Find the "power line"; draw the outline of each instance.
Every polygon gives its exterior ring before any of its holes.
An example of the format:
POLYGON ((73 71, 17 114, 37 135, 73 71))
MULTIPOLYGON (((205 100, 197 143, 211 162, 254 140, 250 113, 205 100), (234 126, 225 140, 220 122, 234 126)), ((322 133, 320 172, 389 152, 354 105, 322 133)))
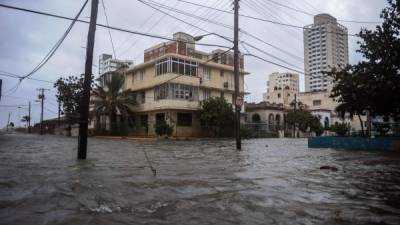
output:
MULTIPOLYGON (((242 17, 260 21, 271 23, 273 24, 285 26, 293 28, 302 29, 310 29, 302 26, 279 22, 266 19, 258 17, 251 16, 242 14, 239 15, 242 17)), ((211 7, 196 3, 190 2, 183 0, 177 0, 179 1, 186 2, 191 4, 196 5, 218 11, 226 13, 233 14, 232 12, 215 8, 211 7)), ((348 34, 348 36, 352 36, 357 37, 359 36, 356 34, 348 34)), ((329 33, 339 34, 341 33, 333 32, 326 32, 329 33)), ((140 1, 142 0, 137 0, 140 1)))
MULTIPOLYGON (((192 15, 186 12, 170 7, 160 4, 153 4, 162 8, 176 12, 185 15, 192 17, 211 23, 222 26, 226 28, 233 29, 233 27, 229 26, 229 25, 214 21, 204 18, 198 16, 192 15)), ((297 59, 304 60, 303 58, 295 55, 289 52, 269 43, 264 41, 264 40, 242 29, 239 31, 263 43, 280 51, 297 59)), ((205 32, 210 33, 210 32, 190 23, 189 23, 167 13, 150 5, 151 3, 144 2, 143 0, 137 0, 150 7, 166 14, 184 23, 197 28, 198 29, 200 29, 205 32)), ((151 0, 150 0, 150 1, 154 2, 151 0)))
POLYGON ((277 60, 293 67, 297 69, 301 70, 303 69, 286 61, 265 51, 250 44, 244 41, 241 42, 241 43, 259 51, 260 52, 264 53, 265 55, 269 55, 268 56, 277 60))
MULTIPOLYGON (((176 0, 182 2, 189 4, 198 6, 214 10, 216 10, 227 13, 233 14, 233 12, 223 10, 215 8, 197 3, 192 2, 184 0, 176 0)), ((310 16, 314 16, 314 14, 301 10, 293 8, 277 2, 270 0, 266 0, 277 4, 278 4, 283 7, 291 9, 296 11, 310 16)), ((364 21, 346 20, 338 19, 338 21, 352 23, 372 23, 376 24, 381 23, 383 22, 375 21, 364 21)), ((263 20, 263 19, 246 15, 242 14, 238 14, 242 17, 245 17, 258 20, 263 20)), ((284 24, 276 23, 276 21, 265 21, 275 23, 281 25, 290 25, 288 24, 284 24)))
MULTIPOLYGON (((265 0, 268 1, 279 6, 289 9, 296 12, 311 16, 314 16, 314 14, 298 9, 280 3, 272 0, 265 0)), ((353 23, 370 24, 378 24, 383 22, 377 21, 361 21, 349 20, 337 19, 337 21, 345 22, 349 23, 353 23)))
MULTIPOLYGON (((186 21, 168 13, 151 5, 151 3, 146 2, 142 0, 136 0, 152 8, 165 14, 173 18, 191 26, 197 28, 197 29, 207 33, 212 33, 200 27, 190 23, 186 21)), ((198 17, 198 19, 204 20, 208 20, 201 17, 191 15, 191 14, 184 12, 180 10, 175 9, 171 7, 165 7, 165 5, 157 4, 156 4, 157 6, 171 10, 188 16, 194 17, 198 17)), ((222 26, 226 27, 227 26, 221 23, 220 22, 221 26, 222 26)), ((224 37, 228 39, 230 38, 224 37)), ((229 28, 232 29, 232 28, 233 27, 229 28)))
MULTIPOLYGON (((154 17, 157 12, 158 11, 154 11, 150 16, 146 18, 142 24, 138 27, 138 30, 140 30, 154 17)), ((140 39, 136 39, 126 50, 119 55, 122 55, 135 45, 136 45, 136 43, 140 41, 140 39)), ((129 37, 124 40, 117 48, 118 49, 120 49, 126 42, 130 40, 133 35, 129 35, 129 37)), ((162 20, 163 16, 155 23, 157 24, 162 20)), ((169 0, 164 0, 163 3, 164 3, 169 0)), ((149 30, 146 31, 149 32, 149 30)), ((153 27, 155 26, 154 24, 153 27)))
MULTIPOLYGON (((113 41, 111 32, 110 28, 108 28, 108 32, 112 48, 115 60, 116 58, 117 60, 117 57, 113 41)), ((106 9, 104 2, 104 0, 101 0, 102 4, 102 6, 104 13, 107 26, 109 26, 109 22, 107 14, 106 9)))
MULTIPOLYGON (((51 81, 39 79, 29 77, 25 79, 27 79, 37 81, 44 82, 52 84, 56 83, 51 81)), ((0 76, 3 76, 17 79, 21 79, 23 77, 17 76, 6 74, 0 72, 0 76)))
MULTIPOLYGON (((123 28, 113 26, 109 26, 102 24, 97 23, 96 26, 104 28, 107 28, 118 31, 128 33, 145 36, 160 39, 173 41, 177 41, 175 39, 167 37, 160 35, 147 33, 136 31, 130 30, 123 28)), ((60 19, 71 20, 75 20, 72 18, 68 17, 40 11, 32 10, 24 8, 6 5, 4 4, 0 4, 0 8, 1 7, 22 11, 37 14, 56 18, 60 19)), ((231 48, 231 47, 220 45, 212 44, 200 43, 196 43, 196 45, 214 47, 224 48, 227 49, 231 48)), ((76 21, 79 22, 89 24, 89 22, 84 20, 77 19, 76 21)), ((179 42, 183 43, 187 43, 194 44, 192 43, 181 40, 179 42)))
POLYGON ((58 112, 55 112, 45 107, 44 108, 45 110, 49 112, 54 114, 58 114, 58 112))
POLYGON ((263 58, 254 54, 250 53, 250 51, 243 45, 242 45, 244 49, 245 49, 247 53, 242 55, 247 56, 245 55, 251 56, 268 63, 277 66, 296 72, 300 74, 304 74, 304 72, 302 72, 302 71, 291 68, 284 65, 278 64, 280 63, 273 62, 269 60, 263 58))
POLYGON ((82 12, 84 9, 88 1, 89 0, 86 0, 81 8, 71 23, 68 28, 57 42, 51 49, 37 66, 29 73, 23 76, 22 75, 21 81, 26 78, 30 76, 36 72, 47 63, 61 45, 62 43, 68 35, 74 25, 82 12))

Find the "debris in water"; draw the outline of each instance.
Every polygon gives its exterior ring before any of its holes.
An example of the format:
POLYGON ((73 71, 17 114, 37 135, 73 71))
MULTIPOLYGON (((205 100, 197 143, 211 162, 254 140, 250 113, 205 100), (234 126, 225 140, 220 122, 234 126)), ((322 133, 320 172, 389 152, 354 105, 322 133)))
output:
POLYGON ((92 208, 91 211, 101 213, 112 213, 112 209, 109 207, 105 205, 101 205, 97 208, 92 208))
POLYGON ((321 166, 320 168, 321 170, 325 170, 338 171, 338 168, 333 166, 329 166, 325 165, 326 166, 321 166))

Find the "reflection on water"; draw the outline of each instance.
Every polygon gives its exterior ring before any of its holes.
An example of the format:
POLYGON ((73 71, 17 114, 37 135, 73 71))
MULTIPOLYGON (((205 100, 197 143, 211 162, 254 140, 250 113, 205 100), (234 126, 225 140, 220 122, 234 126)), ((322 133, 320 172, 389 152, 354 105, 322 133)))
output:
POLYGON ((389 153, 308 149, 306 140, 275 139, 244 140, 242 152, 235 151, 233 141, 180 141, 143 142, 90 139, 89 144, 88 161, 76 161, 76 139, 48 136, 9 135, 0 137, 0 224, 400 224, 400 154, 389 153), (157 171, 157 176, 153 176, 142 150, 147 152, 153 166, 157 171), (339 170, 321 170, 320 166, 330 166, 339 170))

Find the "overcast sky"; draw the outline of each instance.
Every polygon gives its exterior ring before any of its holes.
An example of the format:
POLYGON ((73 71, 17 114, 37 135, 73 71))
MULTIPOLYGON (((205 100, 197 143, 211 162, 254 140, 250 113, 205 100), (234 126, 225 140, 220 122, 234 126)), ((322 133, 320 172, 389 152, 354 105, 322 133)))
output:
MULTIPOLYGON (((63 20, 7 9, 0 7, 0 70, 21 75, 28 73, 37 65, 66 30, 70 22, 63 20)), ((172 37, 173 32, 182 31, 194 35, 206 33, 169 17, 135 0, 104 0, 110 25, 155 34, 172 37)), ((294 55, 289 56, 245 34, 240 34, 240 40, 247 42, 288 63, 300 68, 304 68, 303 57, 303 43, 302 30, 264 22, 241 18, 240 23, 241 29, 294 55)), ((328 13, 340 20, 380 21, 379 14, 386 5, 386 0, 274 0, 280 3, 313 14, 328 13)), ((88 25, 77 23, 56 53, 44 67, 32 76, 34 78, 54 81, 61 76, 79 75, 84 72, 85 49, 88 25)), ((29 100, 32 102, 32 119, 35 123, 39 121, 40 106, 37 102, 37 88, 47 88, 45 106, 45 119, 57 117, 57 103, 54 89, 51 84, 26 79, 15 92, 2 97, 0 105, 27 105, 29 100)), ((267 0, 241 0, 241 13, 280 22, 301 26, 312 24, 313 17, 277 5, 267 0)), ((249 102, 257 102, 262 100, 262 93, 266 91, 266 82, 269 74, 273 72, 284 72, 288 70, 246 56, 244 69, 252 74, 246 77, 246 91, 252 93, 245 98, 249 102)), ((118 59, 134 59, 136 64, 143 61, 143 50, 163 40, 128 34, 111 30, 118 59)), ((85 0, 0 0, 1 3, 72 17, 78 12, 85 0)), ((187 4, 176 0, 154 0, 154 1, 212 20, 233 26, 233 16, 187 4)), ((98 56, 103 53, 112 53, 108 30, 99 27, 96 32, 94 64, 98 64, 98 56)), ((233 36, 232 30, 173 12, 168 12, 207 31, 221 34, 229 37, 233 36)), ((9 111, 11 115, 11 120, 17 125, 24 125, 17 119, 27 114, 26 108, 0 107, 0 127, 5 127, 9 111)), ((193 2, 232 11, 231 0, 187 0, 193 2)), ((356 37, 349 37, 349 47, 350 63, 355 63, 363 59, 355 51, 358 47, 356 37)), ((364 24, 341 22, 353 34, 358 33, 361 27, 374 28, 375 24, 364 24)), ((7 91, 14 87, 18 80, 0 76, 3 81, 3 95, 7 95, 7 91)), ((218 37, 208 36, 200 42, 232 46, 228 42, 218 37)), ((248 46, 249 51, 271 61, 282 63, 248 46)), ((98 23, 106 24, 103 8, 99 5, 98 23)), ((90 4, 88 4, 80 18, 88 21, 90 4)), ((210 51, 214 48, 197 46, 199 50, 210 51)), ((304 90, 304 79, 301 75, 300 89, 304 90)), ((93 71, 97 76, 97 68, 93 71)))

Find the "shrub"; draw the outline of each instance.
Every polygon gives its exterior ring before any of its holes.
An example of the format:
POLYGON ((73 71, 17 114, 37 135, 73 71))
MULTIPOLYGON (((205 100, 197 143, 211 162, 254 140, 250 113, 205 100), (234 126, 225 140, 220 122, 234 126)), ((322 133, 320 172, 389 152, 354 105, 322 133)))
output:
POLYGON ((260 123, 261 122, 261 118, 259 114, 257 113, 256 113, 252 115, 252 122, 256 123, 260 123))
POLYGON ((160 120, 162 121, 156 121, 158 122, 154 125, 156 134, 160 136, 164 136, 165 135, 170 137, 173 131, 173 127, 168 124, 167 124, 165 120, 160 120))
POLYGON ((343 123, 339 124, 340 123, 335 123, 335 124, 331 126, 331 131, 336 132, 337 135, 341 136, 345 136, 349 131, 349 126, 348 128, 347 124, 343 123))
POLYGON ((242 139, 248 139, 252 138, 253 134, 252 136, 252 131, 250 129, 241 127, 240 130, 240 135, 242 139))

